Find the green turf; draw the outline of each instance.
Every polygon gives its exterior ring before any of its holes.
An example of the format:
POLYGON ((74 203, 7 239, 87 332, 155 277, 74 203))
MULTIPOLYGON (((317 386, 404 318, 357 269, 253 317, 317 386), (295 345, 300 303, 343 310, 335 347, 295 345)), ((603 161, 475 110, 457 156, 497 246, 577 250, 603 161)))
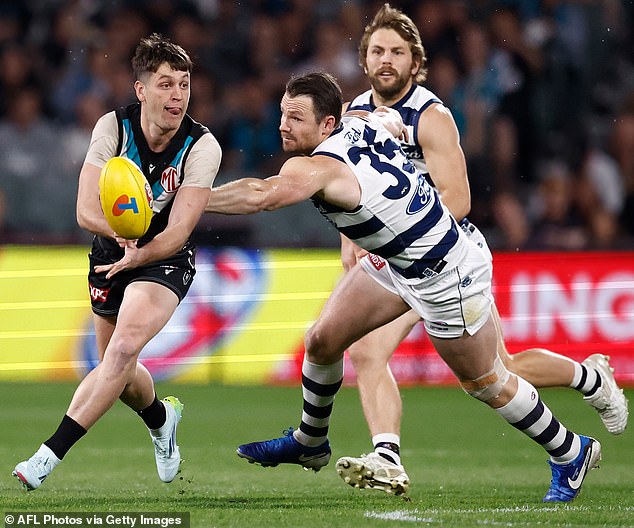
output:
POLYGON ((634 435, 631 430, 617 438, 605 432, 596 414, 571 390, 541 391, 544 399, 562 421, 574 429, 598 438, 604 447, 601 468, 590 473, 579 498, 570 505, 544 505, 540 502, 551 478, 544 451, 502 421, 496 414, 455 388, 404 388, 403 459, 413 483, 409 502, 377 492, 355 490, 343 484, 334 471, 334 460, 341 455, 358 455, 370 446, 355 389, 345 387, 337 397, 331 431, 333 462, 317 474, 292 466, 265 468, 249 464, 234 454, 237 444, 281 435, 282 429, 298 423, 301 400, 300 388, 158 385, 159 397, 175 393, 185 404, 184 417, 178 432, 184 464, 180 477, 167 486, 156 477, 151 443, 139 418, 119 403, 81 440, 39 490, 26 494, 9 474, 15 463, 29 456, 56 427, 73 392, 74 384, 0 384, 2 403, 0 407, 0 504, 2 511, 86 511, 90 512, 189 511, 192 527, 341 527, 437 525, 450 526, 634 526, 634 435))

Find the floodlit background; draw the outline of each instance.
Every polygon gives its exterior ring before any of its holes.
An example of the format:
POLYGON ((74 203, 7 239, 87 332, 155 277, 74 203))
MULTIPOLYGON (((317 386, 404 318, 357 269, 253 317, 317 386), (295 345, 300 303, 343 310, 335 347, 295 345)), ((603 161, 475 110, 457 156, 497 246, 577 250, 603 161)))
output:
MULTIPOLYGON (((233 0, 4 0, 0 5, 0 159, 3 167, 0 173, 0 241, 26 243, 84 242, 87 238, 75 227, 74 210, 76 183, 93 124, 101 114, 133 100, 130 60, 138 40, 154 31, 162 32, 188 49, 196 61, 190 113, 216 135, 225 151, 219 181, 247 175, 269 176, 280 167, 279 100, 289 74, 325 69, 337 76, 348 100, 369 87, 358 62, 357 46, 364 27, 383 3, 379 1, 233 0)), ((391 2, 409 14, 419 27, 428 57, 428 86, 450 107, 459 127, 468 164, 472 195, 471 219, 484 231, 493 249, 564 249, 631 248, 634 225, 634 11, 632 0, 575 1, 567 0, 508 0, 504 1, 412 0, 391 2)), ((200 242, 213 245, 240 244, 289 247, 337 246, 337 236, 307 203, 287 210, 251 218, 205 217, 196 236, 200 242)))
MULTIPOLYGON (((141 359, 153 372, 159 397, 175 393, 186 405, 178 436, 184 463, 178 479, 168 486, 156 479, 152 446, 141 420, 120 402, 106 414, 35 493, 24 494, 10 474, 14 464, 26 458, 57 426, 81 376, 96 363, 87 278, 89 235, 78 230, 74 217, 77 180, 94 123, 100 115, 133 100, 130 58, 139 39, 158 30, 187 48, 196 60, 190 114, 214 133, 225 151, 218 181, 274 174, 283 160, 278 131, 280 95, 290 74, 320 69, 336 74, 348 99, 369 87, 358 64, 357 45, 363 29, 383 2, 355 0, 0 0, 0 411, 0 511, 191 512, 192 526, 383 527, 441 524, 445 526, 632 526, 633 483, 632 427, 618 438, 606 432, 597 415, 574 390, 541 390, 542 397, 567 426, 602 441, 602 469, 591 472, 577 501, 559 508, 540 504, 551 475, 543 451, 460 390, 418 324, 395 353, 391 366, 401 386, 404 410, 401 453, 412 482, 410 503, 381 493, 359 492, 342 483, 331 464, 316 475, 294 466, 262 469, 235 457, 238 444, 280 436, 281 430, 298 423, 301 404, 299 381, 304 331, 314 321, 341 274, 337 234, 309 203, 250 217, 205 216, 194 235, 199 248, 194 285, 168 325, 144 350, 141 359)), ((468 164, 472 196, 471 220, 483 230, 494 253, 494 289, 511 352, 539 345, 579 359, 596 352, 610 354, 617 379, 634 401, 634 5, 632 0, 394 0, 418 25, 429 60, 428 86, 450 107, 459 127, 468 164)), ((354 369, 346 364, 346 386, 338 393, 330 431, 334 458, 366 452, 372 447, 354 384, 354 369)))
MULTIPOLYGON (((275 173, 284 159, 278 133, 280 95, 290 74, 322 69, 336 74, 348 100, 369 87, 358 62, 357 46, 364 27, 383 3, 358 0, 315 2, 301 0, 199 1, 141 0, 4 0, 0 5, 0 244, 0 379, 77 379, 96 363, 86 280, 88 236, 75 223, 75 199, 78 175, 96 119, 113 108, 133 101, 130 59, 140 38, 158 30, 189 50, 195 60, 190 115, 208 126, 221 143, 224 154, 218 183, 249 175, 264 177, 275 173)), ((634 8, 631 1, 502 1, 416 0, 391 3, 411 16, 420 29, 428 60, 428 85, 451 109, 459 128, 468 165, 472 197, 471 220, 483 230, 495 255, 495 289, 511 352, 540 345, 582 360, 589 354, 609 350, 620 383, 634 383, 634 252, 634 8)), ((297 382, 304 334, 340 276, 337 234, 309 202, 278 211, 250 216, 204 215, 193 237, 200 248, 195 285, 171 322, 140 356, 158 378, 194 382, 297 382)), ((453 377, 433 352, 422 328, 416 328, 396 353, 392 365, 401 383, 453 383, 453 377)))

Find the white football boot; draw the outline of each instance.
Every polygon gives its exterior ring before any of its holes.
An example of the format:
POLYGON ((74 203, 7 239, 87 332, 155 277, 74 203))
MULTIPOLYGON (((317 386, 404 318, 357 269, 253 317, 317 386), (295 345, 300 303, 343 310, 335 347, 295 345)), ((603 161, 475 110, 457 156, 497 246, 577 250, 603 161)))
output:
POLYGON ((166 422, 161 428, 154 430, 150 430, 150 435, 154 444, 156 464, 159 477, 162 481, 168 483, 174 480, 179 471, 181 461, 179 447, 176 442, 176 430, 182 415, 182 411, 184 406, 175 396, 168 396, 162 400, 166 411, 166 422))
POLYGON ((336 470, 340 477, 348 484, 356 488, 363 488, 380 490, 389 494, 400 495, 405 495, 409 487, 409 478, 402 465, 394 464, 375 452, 367 455, 363 454, 360 458, 350 457, 341 457, 336 464, 336 470))
POLYGON ((12 473, 21 483, 25 490, 30 491, 37 489, 52 471, 60 462, 60 461, 48 446, 42 444, 36 453, 26 461, 18 463, 12 473))
POLYGON ((613 371, 609 364, 609 357, 602 354, 592 354, 581 363, 587 368, 593 368, 598 372, 601 379, 601 385, 595 393, 591 396, 584 396, 584 400, 591 406, 597 410, 604 425, 609 432, 616 435, 623 433, 627 425, 629 411, 628 410, 628 401, 625 397, 623 390, 619 388, 614 378, 613 371))

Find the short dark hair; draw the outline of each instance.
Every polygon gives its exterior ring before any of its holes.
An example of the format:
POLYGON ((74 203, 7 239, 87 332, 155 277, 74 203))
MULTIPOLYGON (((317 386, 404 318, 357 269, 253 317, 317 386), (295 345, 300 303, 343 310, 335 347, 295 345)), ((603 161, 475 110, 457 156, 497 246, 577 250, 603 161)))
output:
POLYGON ((193 63, 187 52, 180 46, 171 42, 170 40, 157 33, 153 33, 150 37, 142 38, 136 49, 135 54, 132 60, 132 66, 134 75, 137 80, 147 73, 155 73, 163 63, 167 63, 173 70, 180 71, 191 72, 193 67, 193 63))
POLYGON ((425 50, 422 44, 419 30, 411 19, 401 11, 395 8, 391 7, 388 2, 379 9, 371 23, 366 26, 360 42, 359 51, 359 63, 365 69, 367 65, 367 54, 370 37, 379 29, 391 29, 397 32, 403 40, 409 44, 410 50, 414 59, 420 61, 420 67, 416 75, 414 80, 419 83, 426 80, 427 72, 425 65, 427 60, 425 50))
POLYGON ((335 126, 340 122, 343 102, 343 98, 341 89, 335 77, 330 74, 322 72, 312 72, 304 75, 293 76, 286 84, 286 93, 291 97, 295 97, 303 95, 309 96, 312 100, 316 119, 319 123, 326 117, 330 115, 334 116, 336 120, 335 126))

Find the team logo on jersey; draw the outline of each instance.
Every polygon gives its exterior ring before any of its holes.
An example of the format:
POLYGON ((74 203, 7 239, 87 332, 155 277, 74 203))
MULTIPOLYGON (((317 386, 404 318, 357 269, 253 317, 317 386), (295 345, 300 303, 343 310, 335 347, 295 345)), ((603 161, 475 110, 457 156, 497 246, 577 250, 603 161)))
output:
POLYGON ((350 143, 354 143, 358 142, 361 137, 361 131, 353 128, 352 129, 348 131, 345 135, 345 139, 350 143))
POLYGON ((176 168, 172 166, 168 166, 161 175, 160 183, 164 190, 168 192, 172 192, 176 191, 179 186, 178 178, 178 174, 176 168))
POLYGON ((418 183, 417 188, 406 210, 407 214, 412 215, 422 210, 430 201, 432 190, 422 173, 418 173, 418 183))

